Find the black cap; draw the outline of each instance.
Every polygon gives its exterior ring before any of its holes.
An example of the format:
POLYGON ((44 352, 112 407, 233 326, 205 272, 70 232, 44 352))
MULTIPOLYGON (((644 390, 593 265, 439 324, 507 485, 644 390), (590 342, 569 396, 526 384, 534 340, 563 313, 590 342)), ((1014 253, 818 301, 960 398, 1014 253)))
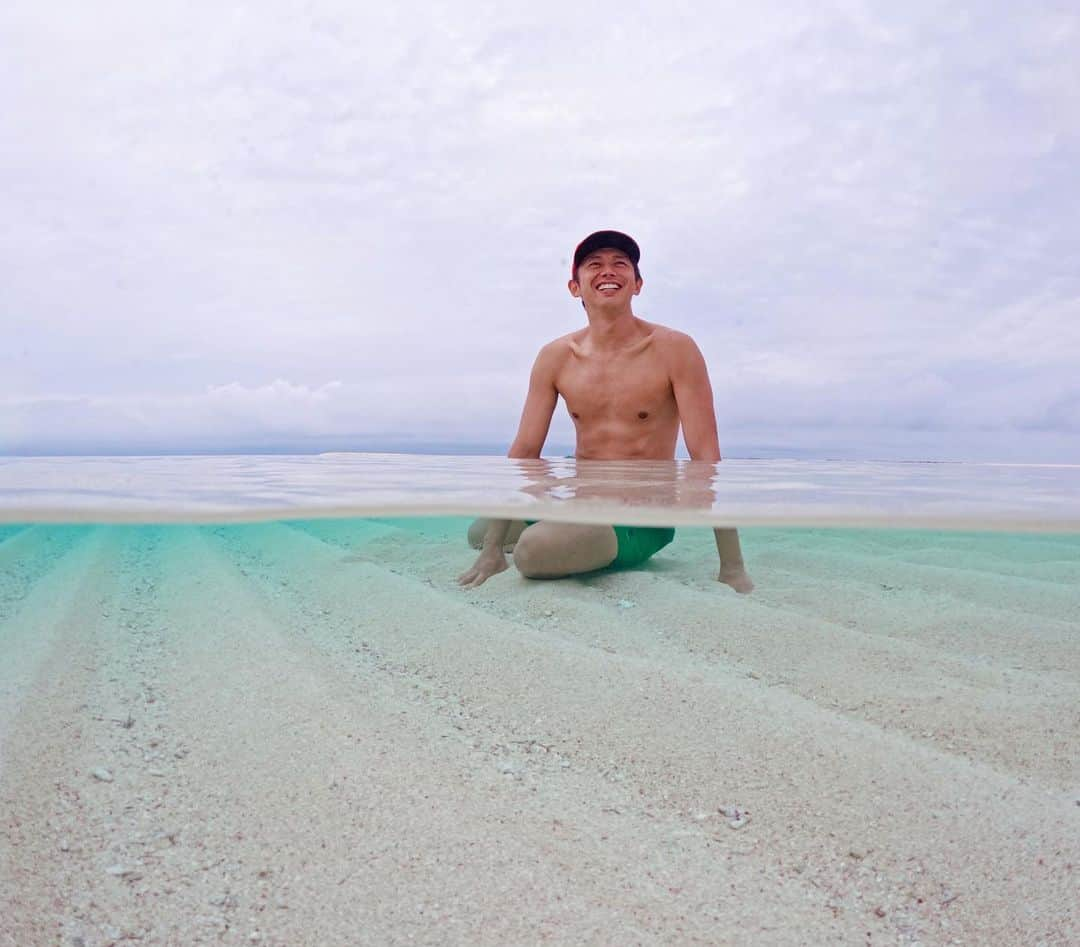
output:
POLYGON ((582 261, 589 255, 601 249, 614 249, 624 252, 636 267, 640 259, 640 249, 637 243, 625 233, 611 230, 603 230, 592 233, 580 242, 574 252, 572 271, 575 274, 582 261))

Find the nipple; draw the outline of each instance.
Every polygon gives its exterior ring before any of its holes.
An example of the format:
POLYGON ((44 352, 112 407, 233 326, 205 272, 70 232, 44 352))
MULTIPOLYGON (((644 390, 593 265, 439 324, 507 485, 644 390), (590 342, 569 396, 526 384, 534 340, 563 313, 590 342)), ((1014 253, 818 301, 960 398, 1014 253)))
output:
POLYGON ((637 415, 639 419, 644 420, 648 418, 648 411, 639 411, 637 415))

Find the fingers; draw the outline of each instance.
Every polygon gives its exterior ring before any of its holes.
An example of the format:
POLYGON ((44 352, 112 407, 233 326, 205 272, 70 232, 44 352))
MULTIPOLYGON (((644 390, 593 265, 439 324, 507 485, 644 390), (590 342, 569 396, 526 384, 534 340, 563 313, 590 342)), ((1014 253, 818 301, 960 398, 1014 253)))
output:
POLYGON ((504 556, 493 561, 487 557, 481 556, 473 566, 458 577, 458 584, 467 589, 477 588, 493 575, 503 572, 507 569, 507 564, 504 556))
POLYGON ((459 576, 457 580, 459 585, 466 589, 470 589, 475 588, 483 584, 489 576, 476 568, 472 568, 459 576))

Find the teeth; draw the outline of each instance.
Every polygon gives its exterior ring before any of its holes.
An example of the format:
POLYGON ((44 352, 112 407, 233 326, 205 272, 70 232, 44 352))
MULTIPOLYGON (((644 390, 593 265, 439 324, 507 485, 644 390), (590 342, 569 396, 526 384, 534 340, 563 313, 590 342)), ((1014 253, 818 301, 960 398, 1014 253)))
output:
POLYGON ((601 290, 608 289, 616 289, 618 288, 617 284, 606 283, 600 284, 598 288, 601 290))

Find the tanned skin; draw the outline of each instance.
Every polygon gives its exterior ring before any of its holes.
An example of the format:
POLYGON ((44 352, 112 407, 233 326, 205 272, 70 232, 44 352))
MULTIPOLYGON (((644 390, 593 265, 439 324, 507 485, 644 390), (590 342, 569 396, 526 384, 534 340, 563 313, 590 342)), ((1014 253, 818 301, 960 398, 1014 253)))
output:
MULTIPOLYGON (((576 458, 586 460, 673 460, 680 427, 691 459, 716 463, 721 460, 712 392, 705 361, 695 342, 687 334, 635 317, 631 304, 644 285, 628 256, 618 249, 601 249, 584 258, 567 285, 571 294, 583 302, 589 325, 544 345, 536 358, 517 434, 508 453, 509 458, 540 458, 559 396, 563 397, 576 428, 576 458)), ((612 527, 537 522, 522 531, 514 546, 515 564, 524 575, 535 578, 555 578, 603 568, 616 558, 617 542, 612 527)), ((473 525, 484 529, 481 552, 473 566, 459 577, 459 584, 472 589, 508 567, 504 550, 512 521, 495 520, 473 525)), ((720 561, 718 580, 745 594, 754 586, 744 566, 737 530, 717 528, 715 535, 720 561)))

